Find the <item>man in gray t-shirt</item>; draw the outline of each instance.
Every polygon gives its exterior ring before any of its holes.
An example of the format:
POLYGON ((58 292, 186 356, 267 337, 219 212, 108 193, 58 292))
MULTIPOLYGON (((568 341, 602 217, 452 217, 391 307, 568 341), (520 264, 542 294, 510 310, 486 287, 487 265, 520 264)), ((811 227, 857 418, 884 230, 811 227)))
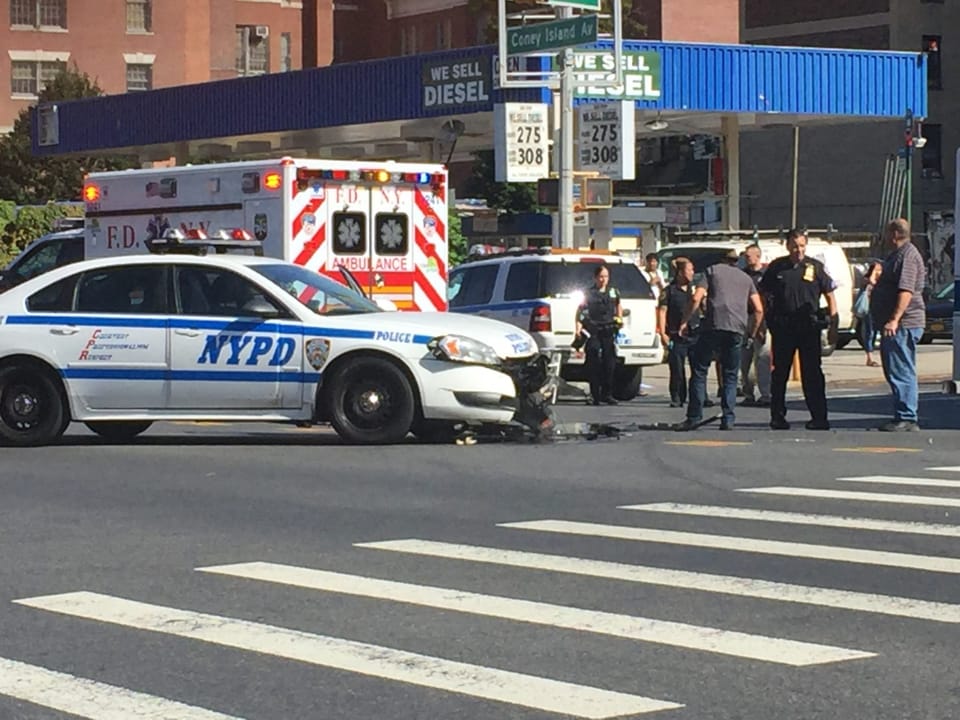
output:
POLYGON ((894 403, 894 419, 882 425, 879 430, 890 432, 918 430, 918 408, 919 394, 916 364, 917 348, 925 326, 925 308, 922 293, 925 284, 926 272, 922 255, 912 243, 910 225, 904 218, 889 221, 884 232, 884 240, 892 245, 893 250, 884 263, 882 273, 871 295, 871 317, 875 327, 883 327, 880 348, 884 373, 892 392, 894 403))
POLYGON ((722 413, 721 430, 733 429, 735 418, 736 388, 740 367, 741 349, 745 335, 755 338, 763 318, 763 306, 752 279, 735 266, 738 259, 738 252, 731 248, 724 261, 707 269, 693 294, 680 326, 680 335, 686 335, 687 324, 702 302, 706 301, 706 312, 701 328, 700 337, 692 351, 692 370, 688 395, 687 418, 675 428, 682 431, 695 429, 702 422, 702 411, 706 395, 706 377, 712 358, 716 355, 722 377, 722 413))

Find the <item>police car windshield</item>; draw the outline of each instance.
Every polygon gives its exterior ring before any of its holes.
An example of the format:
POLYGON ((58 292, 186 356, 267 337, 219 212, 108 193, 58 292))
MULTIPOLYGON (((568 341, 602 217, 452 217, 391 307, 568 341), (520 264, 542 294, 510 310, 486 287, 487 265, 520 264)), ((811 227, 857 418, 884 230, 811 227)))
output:
MULTIPOLYGON (((542 276, 543 288, 542 297, 560 297, 583 291, 594 285, 594 272, 599 263, 594 262, 586 262, 554 263, 543 263, 544 268, 542 276)), ((610 285, 617 289, 621 296, 626 299, 652 297, 650 286, 637 267, 632 263, 611 263, 607 265, 610 275, 610 285)))
POLYGON ((284 289, 309 309, 321 315, 362 314, 382 311, 377 305, 349 288, 300 266, 289 264, 257 264, 250 267, 284 289))

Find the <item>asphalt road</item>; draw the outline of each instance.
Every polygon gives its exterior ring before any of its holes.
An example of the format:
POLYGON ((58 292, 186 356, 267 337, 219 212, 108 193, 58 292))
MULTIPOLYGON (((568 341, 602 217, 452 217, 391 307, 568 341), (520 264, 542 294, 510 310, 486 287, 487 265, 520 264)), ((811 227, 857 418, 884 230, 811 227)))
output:
MULTIPOLYGON (((130 446, 109 445, 75 426, 61 445, 43 450, 0 450, 0 719, 331 720, 467 718, 530 720, 566 717, 651 717, 669 720, 954 719, 960 715, 960 685, 954 664, 960 635, 960 508, 959 399, 930 392, 922 401, 924 432, 894 436, 866 430, 887 415, 888 397, 849 397, 832 398, 834 432, 770 432, 763 409, 742 410, 734 433, 707 427, 696 433, 640 430, 616 438, 539 444, 411 445, 373 449, 342 446, 328 430, 264 426, 163 424, 130 446)), ((644 424, 680 419, 655 396, 609 409, 562 404, 557 411, 564 428, 597 421, 644 424)), ((803 422, 806 415, 795 402, 790 418, 803 422)))

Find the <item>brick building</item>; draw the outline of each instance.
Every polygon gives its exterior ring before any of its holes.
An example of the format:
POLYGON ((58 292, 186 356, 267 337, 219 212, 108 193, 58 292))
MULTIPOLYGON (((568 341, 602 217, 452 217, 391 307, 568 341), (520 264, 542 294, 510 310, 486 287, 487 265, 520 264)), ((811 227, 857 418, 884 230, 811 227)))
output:
MULTIPOLYGON (((747 43, 928 52, 929 116, 921 127, 927 145, 914 151, 913 217, 915 230, 922 230, 925 212, 953 209, 955 177, 954 156, 960 141, 960 124, 952 120, 960 114, 960 31, 960 10, 955 3, 942 0, 813 0, 803 3, 790 3, 779 0, 743 0, 741 41, 747 43)), ((827 222, 846 229, 877 230, 886 158, 904 145, 904 122, 862 122, 840 126, 801 129, 799 142, 798 223, 823 228, 827 222)), ((792 194, 793 129, 773 123, 767 130, 745 132, 741 140, 742 222, 769 227, 789 223, 792 194)))
POLYGON ((19 112, 30 105, 45 82, 65 66, 75 66, 95 79, 105 93, 114 94, 301 68, 304 49, 315 64, 328 64, 332 54, 332 0, 306 0, 311 12, 302 12, 301 2, 283 0, 0 0, 0 80, 6 88, 0 91, 0 132, 9 131, 19 112), (312 24, 302 30, 301 15, 312 24), (308 36, 309 46, 305 48, 301 38, 308 36))

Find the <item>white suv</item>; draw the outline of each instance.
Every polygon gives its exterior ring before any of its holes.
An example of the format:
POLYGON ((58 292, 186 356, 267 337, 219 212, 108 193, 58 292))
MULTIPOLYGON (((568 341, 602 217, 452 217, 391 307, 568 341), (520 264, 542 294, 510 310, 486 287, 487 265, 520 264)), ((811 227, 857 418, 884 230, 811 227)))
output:
POLYGON ((619 291, 624 312, 624 324, 617 338, 618 360, 613 395, 620 400, 630 400, 639 394, 643 366, 662 363, 663 351, 656 329, 656 303, 647 282, 633 261, 615 254, 545 249, 510 252, 464 263, 451 271, 448 291, 450 312, 476 314, 510 323, 527 331, 535 338, 541 352, 562 352, 561 378, 568 381, 586 381, 583 357, 572 350, 575 317, 584 293, 593 283, 593 273, 598 264, 607 263, 611 276, 610 284, 619 291))

